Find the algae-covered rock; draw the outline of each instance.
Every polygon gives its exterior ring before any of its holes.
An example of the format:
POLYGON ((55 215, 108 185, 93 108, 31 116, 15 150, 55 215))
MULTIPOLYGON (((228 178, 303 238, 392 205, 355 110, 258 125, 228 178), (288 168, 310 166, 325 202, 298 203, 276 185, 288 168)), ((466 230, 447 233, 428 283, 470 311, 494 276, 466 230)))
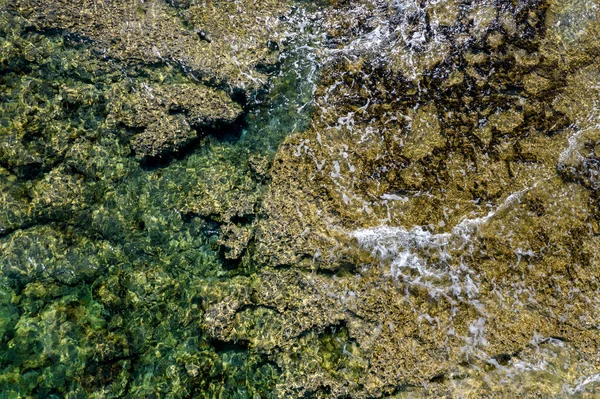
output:
POLYGON ((255 72, 266 73, 273 70, 278 61, 280 45, 283 41, 281 17, 286 14, 291 4, 286 1, 266 0, 243 0, 236 2, 211 2, 191 1, 183 13, 184 20, 196 29, 198 35, 215 54, 225 55, 220 68, 232 74, 237 73, 247 86, 256 86, 265 83, 263 75, 255 72))
POLYGON ((263 180, 268 178, 270 171, 271 163, 269 157, 263 155, 253 154, 249 156, 248 165, 251 171, 258 179, 263 180))
POLYGON ((94 204, 94 195, 93 191, 96 187, 90 183, 86 184, 86 179, 79 175, 69 173, 65 168, 55 168, 47 174, 33 186, 30 192, 32 212, 39 218, 45 218, 57 220, 65 220, 72 217, 76 217, 88 211, 90 206, 94 204))
POLYGON ((1 268, 3 275, 10 277, 23 284, 33 281, 42 281, 49 280, 71 285, 86 281, 90 281, 95 277, 114 259, 113 249, 107 242, 95 241, 82 237, 69 237, 58 230, 49 226, 43 227, 36 227, 16 232, 9 237, 3 239, 1 244, 3 255, 1 268))
POLYGON ((197 135, 183 116, 170 116, 168 115, 148 125, 145 131, 135 136, 132 142, 132 147, 135 153, 138 158, 165 156, 179 150, 190 143, 197 135))
POLYGON ((158 85, 150 85, 144 83, 136 87, 124 88, 116 87, 111 96, 109 123, 114 124, 121 124, 133 129, 145 129, 133 138, 131 146, 138 159, 162 157, 166 157, 175 153, 186 146, 197 137, 196 130, 200 131, 229 125, 236 121, 242 114, 242 108, 221 91, 215 90, 202 85, 182 84, 158 85))
POLYGON ((598 175, 598 160, 597 148, 600 141, 600 130, 593 127, 576 133, 571 137, 569 146, 561 155, 558 166, 560 173, 567 179, 580 182, 587 187, 594 189, 600 188, 600 178, 598 175))
POLYGON ((506 111, 498 112, 489 116, 488 121, 491 127, 498 131, 502 134, 508 134, 513 132, 523 123, 524 119, 522 114, 515 110, 511 109, 506 111))
POLYGON ((407 132, 406 137, 402 151, 404 156, 411 160, 418 160, 430 155, 432 155, 433 151, 438 148, 443 148, 445 141, 442 135, 438 120, 438 116, 436 108, 432 104, 421 108, 416 112, 412 112, 407 115, 411 122, 410 130, 407 132))
MULTIPOLYGON (((304 395, 319 397, 411 397, 500 395, 500 386, 479 382, 495 372, 510 377, 499 361, 518 364, 521 351, 531 351, 538 337, 558 337, 569 344, 569 353, 579 355, 577 376, 553 371, 538 383, 535 376, 526 375, 507 391, 539 395, 573 387, 597 371, 597 301, 593 300, 598 279, 597 258, 588 251, 597 244, 596 172, 597 76, 593 65, 565 66, 550 54, 544 31, 553 12, 533 4, 522 7, 484 3, 466 7, 467 15, 448 18, 456 26, 471 20, 469 35, 450 37, 440 30, 441 43, 458 50, 446 52, 413 35, 394 36, 411 24, 390 31, 384 16, 399 12, 398 21, 410 15, 416 33, 420 12, 430 4, 406 2, 404 10, 385 5, 375 9, 342 4, 329 15, 331 35, 342 56, 325 65, 315 99, 317 105, 311 129, 288 137, 279 149, 271 170, 272 181, 263 204, 265 216, 256 223, 254 258, 273 267, 257 274, 257 295, 264 285, 266 293, 220 319, 207 319, 213 331, 221 326, 234 333, 229 339, 246 340, 268 352, 281 348, 286 380, 279 386, 281 396, 304 395), (288 337, 318 337, 331 327, 345 330, 345 349, 332 351, 361 367, 323 368, 314 343, 288 337), (285 283, 289 268, 294 269, 298 292, 285 283), (340 14, 356 12, 357 20, 341 21, 340 14), (385 58, 385 45, 396 50, 395 57, 385 58), (401 60, 418 65, 412 73, 401 60), (459 79, 452 68, 465 68, 459 79), (269 320, 267 324, 252 324, 258 318, 269 320), (384 21, 376 32, 371 24, 384 21), (460 364, 471 364, 460 374, 460 364)), ((581 32, 582 43, 595 36, 587 21, 581 32)))
POLYGON ((129 63, 145 63, 149 64, 164 63, 178 65, 194 74, 202 80, 237 89, 246 90, 256 89, 265 83, 265 76, 255 69, 271 51, 268 46, 269 40, 278 41, 277 30, 279 18, 286 10, 286 3, 266 1, 257 2, 248 1, 243 4, 225 2, 210 6, 190 2, 191 8, 186 11, 184 20, 165 0, 100 3, 88 0, 70 1, 59 0, 47 2, 20 0, 11 4, 11 8, 27 18, 36 28, 41 30, 58 29, 75 34, 92 41, 99 52, 129 63), (235 16, 237 20, 232 26, 230 18, 235 16), (209 36, 201 32, 210 32, 209 36))
POLYGON ((190 125, 200 128, 213 127, 233 123, 242 113, 241 107, 235 103, 223 92, 200 85, 184 84, 150 85, 145 83, 135 87, 129 88, 128 92, 116 91, 111 97, 111 117, 117 122, 134 128, 145 127, 157 121, 167 114, 183 114, 190 125))
POLYGON ((598 393, 600 304, 599 209, 599 79, 596 2, 414 1, 335 1, 299 5, 288 13, 289 4, 270 1, 149 1, 117 2, 0 0, 0 33, 1 53, 0 139, 0 396, 267 398, 595 397, 598 393), (257 93, 255 109, 242 97, 267 86, 266 78, 281 67, 268 92, 257 93), (293 44, 301 50, 278 60, 280 51, 293 44), (283 41, 282 23, 298 24, 283 41))
MULTIPOLYGON (((243 93, 267 85, 266 75, 253 69, 270 70, 278 55, 276 39, 244 39, 244 45, 267 49, 253 59, 252 48, 241 52, 230 36, 205 48, 206 40, 166 2, 132 4, 0 2, 0 61, 3 73, 0 82, 0 275, 0 396, 84 397, 153 396, 188 397, 194 393, 207 398, 219 396, 269 397, 278 378, 275 365, 263 356, 213 340, 202 326, 204 312, 198 286, 237 272, 226 269, 218 243, 220 236, 238 244, 245 258, 252 234, 250 219, 254 217, 262 188, 258 175, 268 173, 263 165, 250 172, 247 151, 212 137, 205 139, 207 147, 159 168, 145 168, 130 155, 132 146, 139 157, 169 158, 196 138, 228 127, 242 117, 243 93), (182 212, 189 197, 215 206, 206 212, 182 212), (238 238, 219 225, 232 219, 240 226, 238 238), (235 177, 239 168, 244 171, 234 190, 224 182, 235 177), (131 21, 147 12, 148 19, 140 25, 131 21), (236 64, 223 52, 238 53, 236 64), (166 53, 156 56, 155 48, 166 53)), ((280 20, 257 11, 256 17, 269 19, 274 27, 280 20)), ((277 2, 276 9, 285 11, 285 5, 277 2)), ((203 24, 222 15, 212 14, 203 24)))
POLYGON ((228 259, 239 259, 247 247, 252 237, 252 231, 247 228, 240 227, 234 224, 228 224, 222 228, 220 242, 220 244, 224 246, 226 251, 224 256, 228 259))
MULTIPOLYGON (((104 111, 102 94, 92 85, 78 82, 69 87, 65 84, 46 78, 10 73, 3 78, 6 89, 4 96, 8 101, 2 103, 4 123, 0 124, 0 162, 21 178, 35 178, 61 161, 72 144, 80 140, 90 139, 97 124, 96 118, 104 111)), ((53 60, 40 60, 41 64, 46 66, 53 60)))
POLYGON ((576 68, 592 62, 599 50, 598 38, 600 34, 600 28, 597 21, 600 17, 600 6, 597 1, 570 0, 562 2, 550 2, 545 23, 548 30, 547 34, 544 38, 543 48, 547 57, 558 63, 564 68, 576 68))
MULTIPOLYGON (((18 192, 21 190, 7 189, 12 186, 4 181, 4 186, 6 189, 0 193, 0 204, 2 211, 0 211, 0 234, 2 235, 6 233, 22 227, 26 225, 31 220, 29 212, 29 204, 27 199, 23 192, 18 192)), ((15 180, 14 175, 12 180, 15 180)))
POLYGON ((264 188, 252 176, 247 164, 243 165, 237 165, 239 154, 224 148, 214 148, 209 160, 203 161, 192 171, 196 176, 185 197, 178 205, 183 213, 205 217, 226 225, 231 221, 243 221, 248 222, 252 220, 256 214, 264 188))

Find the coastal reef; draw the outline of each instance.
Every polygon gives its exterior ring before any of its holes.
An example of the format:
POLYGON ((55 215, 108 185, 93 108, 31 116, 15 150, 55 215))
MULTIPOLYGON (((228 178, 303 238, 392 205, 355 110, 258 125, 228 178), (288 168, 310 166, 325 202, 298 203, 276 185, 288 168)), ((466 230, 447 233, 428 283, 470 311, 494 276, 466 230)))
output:
POLYGON ((153 397, 158 398, 592 398, 600 395, 600 2, 596 0, 447 0, 272 1, 268 0, 136 0, 128 2, 0 0, 0 373, 0 398, 36 397, 57 398, 153 397))

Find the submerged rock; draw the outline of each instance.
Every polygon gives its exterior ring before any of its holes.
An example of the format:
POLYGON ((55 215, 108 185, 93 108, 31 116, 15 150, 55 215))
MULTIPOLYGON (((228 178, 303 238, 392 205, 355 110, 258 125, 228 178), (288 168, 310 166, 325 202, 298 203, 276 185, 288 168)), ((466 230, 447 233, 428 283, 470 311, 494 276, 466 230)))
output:
POLYGON ((115 397, 120 396, 315 398, 498 397, 594 396, 598 394, 600 289, 599 143, 598 1, 334 1, 296 8, 280 20, 289 4, 267 0, 253 1, 38 2, 19 0, 0 12, 3 65, 0 128, 0 384, 9 396, 115 397), (282 19, 299 24, 293 34, 309 37, 298 57, 286 59, 291 75, 278 77, 265 104, 247 119, 256 125, 231 134, 226 128, 241 118, 243 95, 263 86, 283 43, 282 19), (205 144, 161 167, 144 168, 133 158, 164 158, 181 151, 207 131, 223 130, 204 138, 205 144), (294 120, 305 109, 311 109, 310 120, 294 120), (287 95, 301 87, 294 102, 287 95))
POLYGON ((11 8, 25 16, 39 30, 58 29, 92 41, 97 51, 129 63, 144 63, 149 64, 164 63, 178 65, 194 74, 204 81, 245 91, 259 89, 265 82, 265 76, 256 69, 272 51, 268 47, 269 40, 278 41, 277 37, 279 17, 287 11, 286 3, 267 0, 236 2, 231 5, 227 2, 209 6, 192 1, 189 9, 184 12, 184 20, 165 0, 99 3, 94 0, 63 1, 57 0, 42 2, 27 0, 11 1, 11 8), (196 32, 201 30, 210 32, 211 41, 196 32))
POLYGON ((168 84, 156 85, 144 83, 138 86, 129 88, 124 93, 119 86, 111 96, 111 103, 109 107, 111 113, 109 117, 114 118, 115 122, 134 128, 147 127, 168 115, 179 114, 183 115, 190 125, 198 128, 215 127, 220 124, 225 125, 233 123, 242 113, 241 107, 230 99, 225 93, 202 85, 184 84, 168 84))
POLYGON ((409 112, 407 117, 410 121, 410 127, 406 134, 402 149, 402 154, 412 161, 417 161, 428 156, 432 155, 434 150, 445 147, 445 140, 441 133, 441 129, 438 121, 439 119, 438 112, 434 105, 430 104, 419 108, 416 112, 409 112))
POLYGON ((594 299, 600 272, 593 250, 598 244, 596 143, 598 92, 594 43, 596 22, 577 17, 577 28, 569 27, 583 46, 571 47, 568 65, 559 60, 549 42, 555 33, 545 31, 558 12, 576 12, 559 4, 461 4, 463 10, 438 22, 454 28, 432 32, 434 21, 419 17, 434 3, 393 2, 388 3, 353 2, 342 4, 328 15, 333 45, 338 46, 322 72, 311 129, 289 136, 279 149, 271 170, 272 182, 263 204, 266 216, 256 223, 255 259, 270 266, 255 276, 259 288, 253 302, 217 320, 206 319, 212 331, 227 326, 220 339, 249 340, 256 350, 274 352, 286 376, 276 392, 282 397, 300 394, 318 397, 422 397, 464 395, 498 395, 503 392, 559 392, 597 374, 599 337, 595 328, 600 304, 594 299), (509 387, 483 383, 489 370, 510 377, 497 358, 516 364, 526 360, 519 355, 534 350, 532 342, 554 337, 569 343, 569 352, 578 356, 576 377, 558 371, 536 386, 535 377, 525 377, 509 387), (315 347, 331 339, 342 339, 342 348, 320 353, 315 347), (416 35, 420 22, 430 27, 420 40, 416 35), (459 376, 462 363, 472 365, 468 375, 459 376), (325 353, 342 358, 339 363, 326 362, 325 353), (291 278, 303 289, 293 291, 286 279, 291 278), (251 322, 259 317, 270 321, 262 326, 251 322), (410 22, 393 29, 403 17, 410 22))
POLYGON ((144 132, 135 136, 132 142, 132 146, 137 158, 154 158, 162 156, 167 156, 178 151, 190 143, 197 135, 183 116, 173 116, 167 115, 149 124, 144 132))
POLYGON ((133 151, 139 159, 163 157, 167 157, 172 155, 188 145, 198 136, 196 131, 202 133, 208 129, 214 130, 234 123, 242 114, 242 108, 222 92, 201 85, 183 84, 159 85, 149 85, 145 83, 123 92, 121 87, 117 87, 111 98, 109 120, 111 124, 122 124, 130 128, 145 130, 133 138, 131 143, 133 151))
POLYGON ((50 281, 69 285, 73 285, 92 280, 106 267, 108 261, 117 259, 109 243, 82 237, 69 237, 69 234, 77 234, 77 232, 71 232, 64 234, 59 230, 50 226, 42 226, 16 232, 8 238, 4 238, 0 243, 0 246, 4 255, 0 264, 2 275, 15 279, 22 285, 36 281, 50 281))

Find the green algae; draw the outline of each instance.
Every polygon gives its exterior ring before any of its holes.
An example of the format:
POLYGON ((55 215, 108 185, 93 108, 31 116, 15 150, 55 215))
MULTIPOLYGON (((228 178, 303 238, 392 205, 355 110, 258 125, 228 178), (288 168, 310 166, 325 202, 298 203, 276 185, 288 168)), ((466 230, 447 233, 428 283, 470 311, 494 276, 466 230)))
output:
POLYGON ((594 395, 598 364, 598 240, 597 27, 594 2, 534 2, 519 6, 505 2, 388 2, 323 2, 307 15, 302 7, 285 13, 292 33, 279 30, 286 4, 268 1, 238 2, 154 1, 116 5, 54 1, 43 3, 20 0, 1 11, 0 101, 0 397, 316 397, 522 397, 594 395), (373 32, 395 26, 378 43, 373 32), (115 36, 131 23, 138 23, 120 39, 115 36), (423 28, 433 33, 419 40, 423 28), (246 28, 258 25, 253 37, 246 28))
POLYGON ((85 41, 51 33, 25 32, 26 21, 3 10, 2 55, 2 159, 3 172, 2 233, 2 324, 1 397, 79 397, 157 396, 179 397, 268 397, 277 378, 276 367, 262 356, 249 354, 240 347, 217 342, 203 329, 202 288, 233 273, 225 268, 217 238, 220 223, 253 213, 258 183, 250 175, 247 153, 212 138, 204 138, 205 144, 213 143, 215 148, 203 150, 171 165, 144 170, 131 154, 168 157, 182 147, 174 142, 164 150, 151 126, 166 118, 179 118, 190 127, 190 139, 197 141, 215 124, 225 126, 237 119, 242 109, 222 92, 201 85, 171 66, 131 66, 98 56, 85 41), (153 87, 152 102, 137 110, 129 92, 123 90, 123 81, 130 87, 153 87), (212 197, 217 207, 203 209, 201 219, 186 208, 190 198, 212 197), (247 177, 236 181, 233 177, 245 169, 247 177), (224 195, 229 195, 231 204, 221 203, 224 195), (229 192, 228 180, 239 190, 229 192), (236 201, 246 204, 233 211, 236 201), (133 110, 128 119, 122 110, 133 110), (147 137, 153 144, 142 144, 147 137))
MULTIPOLYGON (((204 303, 215 284, 255 268, 247 256, 253 233, 252 222, 269 176, 269 163, 278 145, 302 111, 282 112, 272 101, 256 108, 245 121, 241 120, 242 107, 220 89, 199 84, 194 75, 176 65, 152 65, 131 61, 129 50, 119 48, 109 59, 97 51, 104 33, 90 34, 93 44, 80 37, 90 31, 73 29, 79 36, 62 35, 41 19, 33 30, 21 16, 32 17, 27 11, 19 15, 2 10, 2 98, 2 216, 0 220, 2 256, 1 397, 80 397, 271 397, 280 369, 262 354, 248 352, 244 344, 218 340, 204 325, 204 303), (176 125, 186 126, 178 135, 176 125)), ((313 84, 296 73, 278 76, 270 83, 280 102, 291 101, 300 106, 310 102, 311 91, 293 89, 300 84, 313 84)), ((239 87, 235 78, 228 78, 234 89, 239 87)))

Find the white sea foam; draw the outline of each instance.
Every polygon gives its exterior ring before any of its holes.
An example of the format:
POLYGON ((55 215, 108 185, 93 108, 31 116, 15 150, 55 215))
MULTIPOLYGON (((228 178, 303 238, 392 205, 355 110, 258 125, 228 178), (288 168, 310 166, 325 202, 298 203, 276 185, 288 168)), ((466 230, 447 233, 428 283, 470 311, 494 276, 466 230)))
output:
MULTIPOLYGON (((575 394, 587 392, 590 385, 596 383, 600 384, 600 373, 580 378, 576 383, 574 387, 572 387, 567 384, 563 385, 563 392, 569 395, 575 395, 575 394)), ((597 386, 595 392, 599 390, 597 386)))
POLYGON ((450 232, 434 234, 424 226, 416 226, 409 229, 399 226, 390 226, 384 225, 372 228, 360 229, 354 231, 349 234, 355 238, 360 246, 370 250, 374 258, 378 259, 383 263, 388 264, 390 276, 395 279, 400 279, 410 284, 424 285, 427 281, 431 296, 436 297, 442 294, 459 297, 464 293, 469 298, 475 298, 479 290, 478 286, 477 277, 468 266, 468 262, 463 259, 452 260, 452 250, 464 250, 465 246, 470 244, 473 236, 477 229, 498 215, 503 213, 512 208, 529 191, 537 187, 539 183, 548 179, 541 179, 531 186, 510 195, 496 208, 484 216, 475 218, 465 218, 452 228, 450 232))
MULTIPOLYGON (((484 350, 487 343, 485 335, 487 313, 483 304, 479 299, 480 283, 478 275, 468 266, 474 245, 474 236, 479 228, 518 204, 527 192, 537 187, 539 183, 548 179, 541 179, 529 187, 509 195, 501 204, 484 216, 475 218, 465 218, 448 232, 435 234, 423 226, 416 226, 409 229, 399 226, 381 226, 353 231, 349 234, 355 238, 360 246, 371 251, 373 258, 378 259, 381 265, 387 268, 387 273, 390 278, 411 287, 418 287, 426 290, 432 298, 448 300, 454 306, 460 303, 474 308, 480 316, 471 323, 468 329, 469 334, 460 338, 464 340, 463 353, 467 359, 476 358, 486 361, 491 359, 484 350)), ((520 256, 530 256, 530 251, 521 251, 520 256)))

